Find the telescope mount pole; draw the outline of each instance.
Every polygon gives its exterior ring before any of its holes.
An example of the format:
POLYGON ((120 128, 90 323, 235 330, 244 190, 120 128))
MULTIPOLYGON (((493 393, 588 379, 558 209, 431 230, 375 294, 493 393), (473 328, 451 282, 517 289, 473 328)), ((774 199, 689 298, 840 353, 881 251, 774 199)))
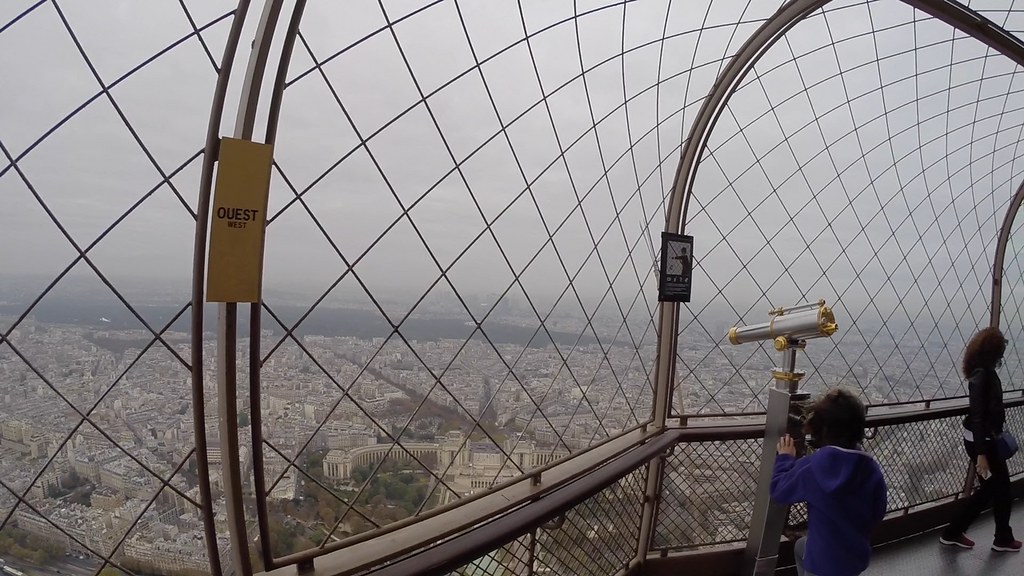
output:
POLYGON ((810 395, 799 391, 799 382, 805 374, 796 370, 796 352, 806 347, 806 341, 797 341, 779 337, 774 340, 775 349, 782 353, 782 367, 771 371, 776 383, 769 393, 758 482, 748 539, 744 555, 742 575, 747 576, 765 576, 773 574, 777 565, 779 545, 790 507, 771 502, 770 485, 778 440, 787 433, 794 438, 799 453, 803 453, 802 406, 810 395))

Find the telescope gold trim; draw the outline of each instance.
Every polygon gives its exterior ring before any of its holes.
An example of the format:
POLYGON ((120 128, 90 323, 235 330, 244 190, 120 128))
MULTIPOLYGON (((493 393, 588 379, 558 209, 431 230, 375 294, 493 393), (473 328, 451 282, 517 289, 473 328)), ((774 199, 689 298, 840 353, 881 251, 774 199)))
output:
POLYGON ((771 339, 776 350, 783 351, 794 347, 797 343, 811 339, 831 336, 839 330, 833 310, 825 305, 824 299, 813 303, 807 303, 787 308, 777 308, 770 311, 770 316, 767 322, 743 326, 734 326, 728 330, 728 338, 731 345, 736 345, 771 339))
POLYGON ((838 331, 838 326, 835 320, 834 314, 831 308, 824 306, 824 302, 822 299, 819 314, 819 323, 822 332, 825 336, 829 337, 838 331))
POLYGON ((789 372, 775 369, 777 370, 772 370, 772 375, 775 379, 788 382, 799 382, 807 374, 804 372, 789 372))

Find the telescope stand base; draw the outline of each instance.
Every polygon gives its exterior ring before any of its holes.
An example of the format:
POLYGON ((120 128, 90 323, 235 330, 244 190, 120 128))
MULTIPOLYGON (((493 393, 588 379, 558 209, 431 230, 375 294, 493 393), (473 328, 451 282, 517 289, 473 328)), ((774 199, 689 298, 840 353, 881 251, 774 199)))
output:
POLYGON ((787 390, 770 389, 766 417, 766 426, 757 489, 742 572, 743 576, 756 576, 773 573, 778 559, 778 551, 789 508, 772 502, 770 495, 770 485, 776 454, 776 446, 780 438, 787 433, 789 421, 791 395, 787 390))
POLYGON ((754 576, 769 576, 774 574, 778 560, 778 555, 767 557, 753 559, 753 564, 752 571, 743 573, 750 574, 754 576))

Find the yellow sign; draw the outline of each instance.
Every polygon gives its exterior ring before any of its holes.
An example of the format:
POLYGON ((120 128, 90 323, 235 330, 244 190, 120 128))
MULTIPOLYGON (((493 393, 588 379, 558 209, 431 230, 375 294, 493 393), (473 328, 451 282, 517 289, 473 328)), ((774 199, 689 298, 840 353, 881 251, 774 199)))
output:
POLYGON ((272 145, 228 138, 223 138, 220 145, 218 169, 214 197, 208 259, 207 290, 207 302, 260 302, 266 221, 273 153, 272 145))

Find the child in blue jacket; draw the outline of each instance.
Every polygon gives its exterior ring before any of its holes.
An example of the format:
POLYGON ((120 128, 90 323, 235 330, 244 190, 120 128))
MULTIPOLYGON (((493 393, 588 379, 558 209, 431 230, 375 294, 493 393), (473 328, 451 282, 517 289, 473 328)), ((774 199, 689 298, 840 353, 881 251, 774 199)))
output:
POLYGON ((771 498, 782 505, 807 501, 809 513, 809 533, 797 541, 794 547, 797 571, 800 576, 851 576, 862 573, 869 565, 871 532, 882 520, 886 510, 887 490, 880 466, 860 446, 864 436, 866 410, 860 399, 844 389, 832 389, 812 406, 804 431, 810 434, 812 443, 818 449, 808 456, 796 460, 793 440, 788 435, 780 440, 771 483, 771 498))

